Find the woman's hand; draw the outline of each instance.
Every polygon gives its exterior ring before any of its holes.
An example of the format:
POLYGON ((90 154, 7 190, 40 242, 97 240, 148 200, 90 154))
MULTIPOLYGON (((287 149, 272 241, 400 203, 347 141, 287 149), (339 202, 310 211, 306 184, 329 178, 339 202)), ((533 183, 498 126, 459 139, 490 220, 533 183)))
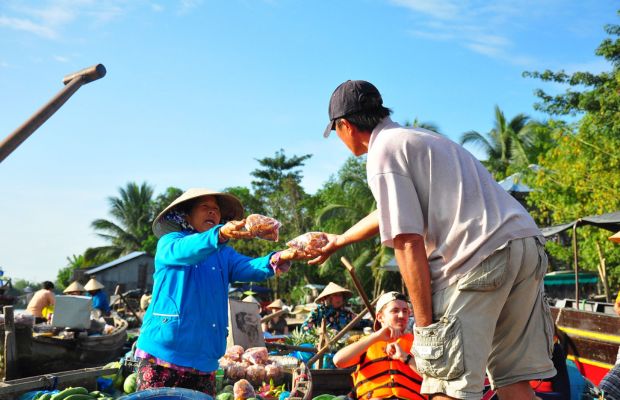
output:
POLYGON ((280 252, 280 261, 285 262, 285 261, 306 260, 312 258, 312 256, 304 252, 304 251, 292 248, 288 248, 280 252))
POLYGON ((252 233, 246 230, 245 229, 245 219, 239 221, 230 221, 220 228, 219 233, 220 243, 221 243, 230 239, 250 239, 254 237, 252 233))

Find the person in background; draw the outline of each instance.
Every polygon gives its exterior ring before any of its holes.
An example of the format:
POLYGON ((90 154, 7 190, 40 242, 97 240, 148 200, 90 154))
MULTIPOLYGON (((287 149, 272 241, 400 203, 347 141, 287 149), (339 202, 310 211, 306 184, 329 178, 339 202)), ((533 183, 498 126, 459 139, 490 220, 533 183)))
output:
POLYGON ((79 282, 78 281, 74 281, 62 291, 66 295, 80 295, 80 296, 85 294, 86 290, 83 285, 79 282))
POLYGON ((432 395, 434 400, 481 398, 484 389, 485 371, 502 400, 530 400, 536 397, 528 381, 549 378, 557 374, 551 359, 553 347, 553 323, 549 307, 545 302, 543 280, 548 264, 543 235, 526 209, 498 184, 481 162, 464 148, 446 137, 422 128, 401 126, 390 119, 391 110, 385 107, 379 90, 368 81, 350 80, 338 86, 332 94, 328 108, 329 122, 323 134, 326 138, 332 130, 356 157, 367 154, 367 181, 378 207, 340 235, 328 234, 329 242, 312 264, 320 264, 341 247, 380 235, 381 244, 393 248, 400 272, 413 305, 415 342, 413 347, 418 371, 423 375, 422 393, 432 395))
POLYGON ((84 287, 85 290, 88 291, 88 296, 92 298, 92 309, 101 311, 101 315, 108 316, 111 310, 107 294, 103 290, 105 286, 94 278, 91 278, 84 287))
POLYGON ((318 307, 312 311, 302 325, 302 330, 309 330, 313 328, 320 328, 322 319, 325 321, 327 327, 339 331, 355 318, 356 314, 346 306, 346 302, 352 295, 351 291, 332 282, 330 282, 315 300, 318 305, 318 307))
POLYGON ((420 394, 420 387, 422 379, 415 369, 415 361, 410 351, 413 343, 413 335, 405 332, 408 322, 410 311, 407 299, 403 294, 396 292, 389 292, 380 296, 376 305, 376 319, 374 325, 374 333, 370 334, 338 351, 334 356, 333 361, 337 368, 346 368, 357 366, 353 376, 355 399, 423 399, 427 397, 420 394))
MULTIPOLYGON (((135 354, 140 359, 137 369, 137 385, 139 390, 155 387, 183 387, 215 396, 215 372, 219 366, 219 360, 225 353, 229 321, 228 312, 228 285, 233 282, 254 282, 261 281, 288 270, 292 260, 306 260, 310 257, 293 248, 269 253, 263 257, 253 258, 237 253, 229 244, 230 239, 252 239, 254 234, 244 229, 243 208, 240 201, 233 195, 200 188, 188 190, 166 207, 156 218, 153 224, 153 233, 159 238, 154 262, 155 266, 152 302, 146 311, 135 354)), ((253 315, 248 316, 238 313, 236 322, 246 327, 253 315)))
MULTIPOLYGON (((614 304, 614 310, 619 317, 620 315, 620 291, 619 291, 616 297, 614 304)), ((609 240, 615 243, 620 243, 620 231, 609 237, 609 240)), ((616 365, 620 365, 620 347, 617 354, 616 365)))
POLYGON ((152 299, 152 293, 149 291, 145 291, 145 293, 141 296, 139 305, 142 312, 145 312, 150 304, 150 303, 152 299))
POLYGON ((45 281, 42 285, 43 288, 34 293, 33 297, 28 304, 26 311, 31 314, 35 317, 35 323, 43 323, 47 321, 47 318, 43 316, 42 312, 44 308, 52 308, 55 304, 55 296, 53 292, 54 287, 53 283, 49 281, 45 281))
MULTIPOLYGON (((266 322, 262 324, 263 331, 268 332, 273 335, 288 335, 288 328, 287 323, 285 318, 285 314, 281 314, 271 318, 271 319, 266 322)), ((277 299, 265 307, 269 310, 271 314, 275 314, 280 312, 284 306, 282 300, 277 299)))

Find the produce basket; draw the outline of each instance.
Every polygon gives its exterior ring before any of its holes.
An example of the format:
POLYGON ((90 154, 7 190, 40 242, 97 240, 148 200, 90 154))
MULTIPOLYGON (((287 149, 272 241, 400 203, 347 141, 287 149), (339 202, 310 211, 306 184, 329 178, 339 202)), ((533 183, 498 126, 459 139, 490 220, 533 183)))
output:
POLYGON ((298 366, 294 369, 293 374, 291 394, 288 400, 308 400, 312 399, 312 376, 310 370, 304 362, 298 361, 298 366))

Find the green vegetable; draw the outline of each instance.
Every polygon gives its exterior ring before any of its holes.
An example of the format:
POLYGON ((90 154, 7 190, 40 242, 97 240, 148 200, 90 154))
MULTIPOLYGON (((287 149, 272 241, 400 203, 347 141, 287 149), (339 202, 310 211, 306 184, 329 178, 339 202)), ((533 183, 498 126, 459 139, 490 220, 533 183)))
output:
POLYGON ((93 400, 93 397, 89 394, 72 394, 65 398, 64 400, 93 400))
POLYGON ((315 397, 311 400, 332 400, 336 397, 334 395, 326 394, 322 394, 320 395, 315 397))
POLYGON ((115 368, 117 369, 117 373, 115 373, 107 375, 101 376, 104 378, 109 379, 114 381, 116 377, 118 374, 118 369, 119 371, 121 365, 119 361, 114 361, 116 362, 111 362, 107 364, 102 368, 106 369, 111 368, 115 368))
POLYGON ((39 397, 38 396, 37 400, 51 400, 52 394, 50 393, 47 393, 43 394, 39 397))
POLYGON ((234 388, 233 385, 227 385, 223 388, 222 392, 232 393, 234 392, 234 388))
POLYGON ((233 393, 227 392, 222 392, 216 396, 216 400, 234 400, 233 395, 233 393))
POLYGON ((137 373, 133 373, 129 375, 128 375, 124 382, 123 387, 124 392, 129 394, 135 392, 137 388, 137 373))
POLYGON ((70 388, 72 387, 70 387, 56 394, 51 397, 51 400, 63 400, 67 398, 68 396, 76 394, 88 394, 88 390, 82 387, 70 388))
POLYGON ((105 397, 105 394, 100 391, 96 391, 98 390, 90 392, 90 394, 91 396, 96 398, 105 397))

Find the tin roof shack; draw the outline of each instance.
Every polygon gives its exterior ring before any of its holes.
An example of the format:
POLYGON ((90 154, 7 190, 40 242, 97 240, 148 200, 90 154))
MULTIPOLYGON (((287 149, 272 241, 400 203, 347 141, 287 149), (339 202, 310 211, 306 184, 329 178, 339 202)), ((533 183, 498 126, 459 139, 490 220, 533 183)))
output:
POLYGON ((135 289, 148 290, 152 290, 153 283, 154 263, 154 258, 145 252, 132 252, 132 253, 100 266, 83 271, 85 278, 93 277, 103 284, 109 294, 113 294, 117 285, 119 285, 122 293, 123 292, 135 289))

